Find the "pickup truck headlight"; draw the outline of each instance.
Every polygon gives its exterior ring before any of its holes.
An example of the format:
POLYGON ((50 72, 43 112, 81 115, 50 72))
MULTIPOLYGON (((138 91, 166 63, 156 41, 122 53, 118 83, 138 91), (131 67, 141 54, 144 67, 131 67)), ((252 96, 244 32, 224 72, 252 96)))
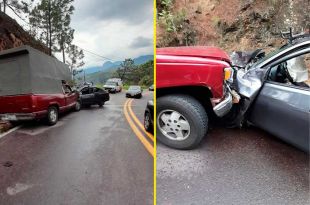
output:
POLYGON ((224 80, 229 82, 233 82, 233 69, 231 67, 227 67, 225 68, 224 69, 224 80))

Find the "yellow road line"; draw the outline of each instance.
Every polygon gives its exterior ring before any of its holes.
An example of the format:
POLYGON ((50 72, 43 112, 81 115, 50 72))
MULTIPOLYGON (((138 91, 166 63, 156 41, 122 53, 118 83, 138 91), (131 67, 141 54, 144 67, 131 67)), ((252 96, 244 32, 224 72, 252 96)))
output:
POLYGON ((132 104, 133 100, 132 98, 129 102, 128 109, 129 107, 129 112, 132 117, 134 120, 143 131, 153 142, 154 140, 154 139, 153 135, 152 135, 146 131, 144 127, 140 121, 134 113, 132 109, 132 104))
POLYGON ((154 157, 154 149, 152 145, 147 141, 143 135, 139 130, 131 119, 129 115, 127 110, 128 106, 128 104, 129 100, 126 100, 126 101, 123 108, 125 116, 131 128, 137 137, 141 142, 150 154, 154 157))

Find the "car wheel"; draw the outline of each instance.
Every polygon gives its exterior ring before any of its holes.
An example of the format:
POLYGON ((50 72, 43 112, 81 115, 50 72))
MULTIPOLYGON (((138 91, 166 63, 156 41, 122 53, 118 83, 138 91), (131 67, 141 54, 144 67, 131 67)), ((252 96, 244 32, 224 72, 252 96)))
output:
POLYGON ((52 106, 48 108, 47 118, 49 126, 50 125, 55 125, 57 123, 58 119, 58 111, 57 107, 53 106, 52 106))
POLYGON ((75 107, 75 111, 80 111, 81 109, 81 102, 79 101, 77 101, 75 107))
POLYGON ((168 96, 164 96, 157 99, 157 137, 159 141, 168 146, 173 148, 180 149, 192 149, 196 147, 200 142, 207 132, 208 126, 208 117, 206 112, 202 105, 195 99, 193 97, 185 95, 172 95, 168 96))
POLYGON ((149 112, 146 112, 144 118, 144 126, 145 130, 151 133, 153 133, 153 126, 151 120, 151 116, 149 112))
POLYGON ((99 107, 103 107, 104 103, 105 102, 99 102, 98 105, 99 107))

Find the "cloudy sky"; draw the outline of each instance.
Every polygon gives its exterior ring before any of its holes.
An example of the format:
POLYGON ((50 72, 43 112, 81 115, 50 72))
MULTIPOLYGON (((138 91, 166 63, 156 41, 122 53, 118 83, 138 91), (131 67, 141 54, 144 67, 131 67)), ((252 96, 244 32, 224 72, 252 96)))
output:
MULTIPOLYGON (((75 0, 73 6, 74 4, 75 9, 71 24, 75 31, 75 37, 73 43, 82 48, 114 60, 123 60, 126 58, 134 58, 142 55, 153 54, 153 0, 75 0)), ((85 58, 85 67, 95 66, 103 64, 104 60, 89 53, 84 50, 85 58)), ((60 59, 61 59, 60 55, 55 55, 60 59)))

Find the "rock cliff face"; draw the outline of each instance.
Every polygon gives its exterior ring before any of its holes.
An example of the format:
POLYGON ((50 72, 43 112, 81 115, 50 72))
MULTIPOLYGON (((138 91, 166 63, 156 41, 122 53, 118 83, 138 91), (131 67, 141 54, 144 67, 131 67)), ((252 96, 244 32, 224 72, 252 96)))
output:
POLYGON ((0 51, 11 48, 18 47, 22 45, 29 45, 43 52, 48 54, 48 48, 40 42, 35 39, 28 33, 14 20, 2 12, 0 12, 0 51))
MULTIPOLYGON (((280 31, 287 30, 291 27, 298 32, 302 31, 309 32, 310 24, 310 0, 178 0, 174 0, 170 9, 177 29, 173 32, 168 32, 164 17, 159 17, 157 27, 157 47, 170 46, 193 45, 213 45, 218 46, 228 51, 237 50, 253 50, 257 48, 263 48, 270 50, 286 42, 279 35, 280 31), (180 24, 180 15, 182 21, 180 24)), ((158 10, 159 14, 164 8, 161 3, 163 0, 159 3, 158 10)))

